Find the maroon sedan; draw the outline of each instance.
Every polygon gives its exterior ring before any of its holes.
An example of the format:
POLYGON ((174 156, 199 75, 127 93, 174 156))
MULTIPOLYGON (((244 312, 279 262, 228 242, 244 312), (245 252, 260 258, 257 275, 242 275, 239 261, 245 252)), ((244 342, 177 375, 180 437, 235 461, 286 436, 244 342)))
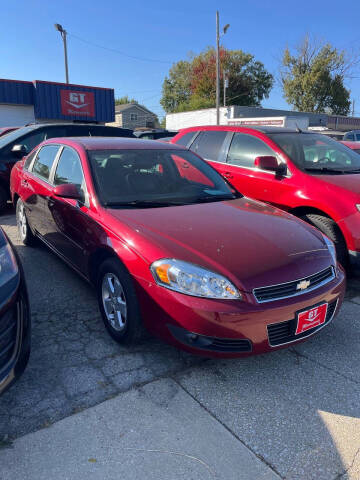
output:
POLYGON ((14 167, 11 177, 11 190, 21 239, 27 245, 39 238, 78 272, 95 286, 104 323, 112 338, 127 345, 140 338, 144 326, 165 340, 186 350, 212 356, 237 356, 267 352, 302 340, 317 332, 333 319, 343 299, 345 284, 343 269, 337 264, 334 244, 319 231, 283 211, 244 197, 230 186, 213 168, 195 154, 181 147, 152 141, 92 137, 76 139, 54 139, 44 142, 14 167))

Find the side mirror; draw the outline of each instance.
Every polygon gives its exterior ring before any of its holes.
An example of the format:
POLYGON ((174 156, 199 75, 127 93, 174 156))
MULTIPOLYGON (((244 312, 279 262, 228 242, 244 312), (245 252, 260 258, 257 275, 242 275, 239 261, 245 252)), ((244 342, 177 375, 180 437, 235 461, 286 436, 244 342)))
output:
POLYGON ((16 156, 17 158, 21 158, 29 153, 27 148, 25 145, 19 144, 17 144, 12 147, 11 151, 15 157, 16 156))
POLYGON ((254 162, 254 166, 262 170, 266 170, 275 172, 278 175, 282 176, 286 175, 287 169, 286 163, 282 163, 278 164, 277 158, 273 156, 259 156, 255 158, 254 162))
POLYGON ((63 184, 56 187, 55 186, 54 192, 53 192, 55 196, 64 198, 68 198, 78 200, 83 200, 83 196, 79 189, 75 184, 70 183, 68 184, 63 184))

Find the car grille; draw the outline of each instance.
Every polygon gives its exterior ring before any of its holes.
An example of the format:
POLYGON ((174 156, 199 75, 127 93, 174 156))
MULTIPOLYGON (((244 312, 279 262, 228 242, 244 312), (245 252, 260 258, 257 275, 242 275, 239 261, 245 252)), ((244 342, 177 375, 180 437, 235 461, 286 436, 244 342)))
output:
POLYGON ((17 335, 18 331, 17 322, 16 307, 14 307, 7 311, 0 319, 0 371, 8 365, 14 355, 17 341, 17 335))
POLYGON ((335 276, 333 267, 332 266, 322 271, 310 276, 290 282, 264 287, 254 289, 253 293, 258 303, 262 303, 281 299, 299 295, 306 293, 327 283, 332 280, 335 276), (309 282, 308 287, 302 290, 298 288, 300 282, 309 282))
POLYGON ((299 340, 299 339, 304 338, 314 333, 332 320, 336 309, 337 301, 328 304, 326 319, 324 324, 318 326, 308 330, 300 334, 295 335, 297 320, 295 319, 279 323, 272 324, 267 326, 269 343, 272 346, 277 346, 299 340))

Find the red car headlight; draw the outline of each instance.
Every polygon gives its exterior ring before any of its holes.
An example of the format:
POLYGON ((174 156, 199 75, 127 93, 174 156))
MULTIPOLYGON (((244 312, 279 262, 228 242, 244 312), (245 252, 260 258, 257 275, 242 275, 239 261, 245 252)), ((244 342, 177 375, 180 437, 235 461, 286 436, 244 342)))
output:
POLYGON ((181 293, 193 296, 217 299, 231 299, 242 300, 241 294, 235 286, 226 278, 219 274, 190 263, 184 261, 173 259, 162 259, 153 263, 150 268, 156 283, 162 286, 181 293))

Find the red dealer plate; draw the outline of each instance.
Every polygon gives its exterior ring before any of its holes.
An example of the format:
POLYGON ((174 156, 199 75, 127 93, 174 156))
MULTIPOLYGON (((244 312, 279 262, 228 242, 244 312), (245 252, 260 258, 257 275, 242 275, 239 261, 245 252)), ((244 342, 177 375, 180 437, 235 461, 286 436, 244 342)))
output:
POLYGON ((297 320, 297 326, 295 334, 296 335, 300 334, 308 330, 321 325, 325 323, 328 304, 324 303, 305 311, 298 313, 297 320))

